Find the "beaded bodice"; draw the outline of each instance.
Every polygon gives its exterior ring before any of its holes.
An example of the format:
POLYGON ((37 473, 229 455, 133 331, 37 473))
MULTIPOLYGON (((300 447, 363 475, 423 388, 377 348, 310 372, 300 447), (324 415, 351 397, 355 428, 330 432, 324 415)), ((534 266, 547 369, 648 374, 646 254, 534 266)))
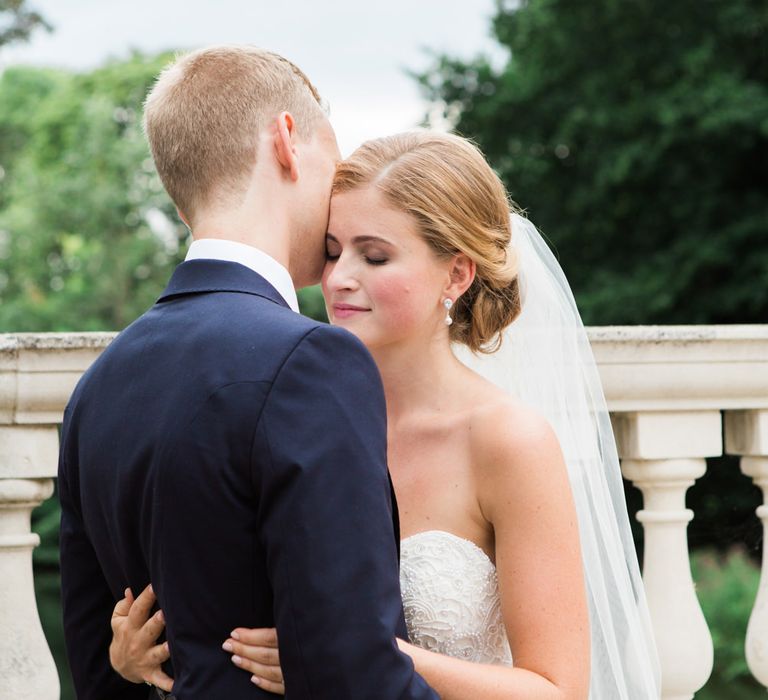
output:
POLYGON ((472 542, 447 532, 433 530, 406 537, 401 543, 401 585, 406 622, 411 642, 425 649, 475 662, 512 665, 512 660, 501 612, 497 574, 495 567, 485 552, 472 542))

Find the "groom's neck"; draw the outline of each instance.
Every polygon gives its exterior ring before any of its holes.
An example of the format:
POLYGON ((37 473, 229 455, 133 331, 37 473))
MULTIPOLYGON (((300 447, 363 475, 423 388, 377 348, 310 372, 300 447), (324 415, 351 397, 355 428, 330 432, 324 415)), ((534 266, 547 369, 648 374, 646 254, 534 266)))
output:
POLYGON ((193 239, 216 239, 233 241, 254 247, 269 255, 286 268, 289 268, 290 256, 290 225, 286 216, 272 208, 266 208, 257 214, 237 209, 224 212, 206 212, 197 218, 192 233, 193 239))

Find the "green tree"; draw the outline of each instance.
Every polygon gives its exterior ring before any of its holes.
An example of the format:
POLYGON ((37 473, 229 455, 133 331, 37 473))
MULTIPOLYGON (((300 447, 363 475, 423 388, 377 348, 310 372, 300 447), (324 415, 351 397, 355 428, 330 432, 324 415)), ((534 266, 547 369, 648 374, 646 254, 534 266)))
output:
POLYGON ((697 585, 697 593, 705 618, 709 625, 714 647, 714 667, 712 675, 702 690, 696 694, 696 700, 757 700, 765 697, 765 690, 754 678, 747 667, 744 650, 748 621, 755 599, 759 583, 760 571, 741 548, 733 547, 723 554, 705 550, 695 553, 691 558, 692 574, 697 585))
POLYGON ((506 182, 510 192, 552 242, 569 277, 586 323, 706 323, 759 322, 768 320, 768 86, 768 12, 763 0, 530 0, 526 2, 498 1, 492 32, 509 55, 501 68, 482 57, 466 62, 447 55, 437 57, 434 69, 419 77, 427 98, 442 107, 459 132, 476 139, 506 182))
POLYGON ((39 27, 50 30, 51 26, 39 13, 29 8, 25 0, 0 0, 0 46, 14 42, 27 40, 33 31, 39 27))
POLYGON ((157 178, 140 126, 141 106, 147 90, 168 56, 148 57, 137 54, 126 61, 114 62, 91 73, 73 74, 28 68, 7 69, 0 79, 0 160, 6 171, 7 186, 0 202, 0 330, 27 331, 121 329, 150 305, 168 277, 168 268, 180 258, 180 244, 188 235, 157 178))

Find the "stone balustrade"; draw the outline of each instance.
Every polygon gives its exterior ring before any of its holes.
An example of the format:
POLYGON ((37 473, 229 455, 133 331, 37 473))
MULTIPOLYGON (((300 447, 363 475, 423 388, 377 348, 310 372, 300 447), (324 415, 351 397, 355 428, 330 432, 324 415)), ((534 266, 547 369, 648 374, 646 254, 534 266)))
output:
MULTIPOLYGON (((694 514, 685 507, 685 491, 706 472, 706 458, 726 453, 741 456, 741 468, 768 497, 768 326, 685 326, 677 327, 608 327, 589 330, 615 429, 624 475, 642 491, 644 504, 637 516, 645 531, 643 573, 662 665, 664 700, 690 699, 707 681, 713 665, 712 639, 697 599, 689 565, 687 527, 694 514)), ((0 630, 0 696, 24 700, 55 700, 60 696, 56 670, 41 628, 34 598, 31 554, 39 539, 30 532, 30 510, 50 496, 57 463, 58 427, 65 404, 78 378, 111 340, 112 334, 22 334, 0 336, 0 630)), ((765 549, 761 582, 745 641, 748 666, 760 684, 768 687, 768 561, 765 549)), ((764 524, 768 523, 768 501, 756 511, 764 524)))
MULTIPOLYGON (((751 456, 742 459, 742 469, 768 490, 768 460, 755 455, 768 453, 768 421, 755 422, 768 406, 768 326, 686 326, 678 327, 591 328, 590 335, 612 417, 624 476, 641 490, 644 508, 636 514, 645 531, 643 575, 662 667, 662 697, 666 700, 687 700, 707 682, 713 667, 713 647, 709 630, 696 597, 689 564, 686 528, 695 513, 685 507, 685 491, 706 472, 706 458, 722 455, 724 426, 728 453, 751 456)), ((768 610, 759 613, 764 602, 768 602, 768 576, 766 572, 748 634, 747 658, 751 672, 765 686, 768 682, 768 610)), ((757 515, 768 519, 768 506, 762 506, 757 515)))
POLYGON ((77 380, 112 338, 110 334, 30 335, 0 335, 0 697, 18 700, 59 700, 59 681, 55 665, 44 636, 37 611, 32 575, 32 551, 40 539, 30 531, 31 510, 51 496, 58 463, 58 428, 65 405, 77 380))

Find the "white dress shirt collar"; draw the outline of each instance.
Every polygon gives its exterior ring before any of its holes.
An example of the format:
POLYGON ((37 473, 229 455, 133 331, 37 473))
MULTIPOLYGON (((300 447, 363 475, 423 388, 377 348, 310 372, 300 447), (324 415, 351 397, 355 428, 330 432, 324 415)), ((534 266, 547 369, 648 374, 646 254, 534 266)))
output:
POLYGON ((273 258, 255 247, 234 241, 210 238, 193 240, 189 248, 185 260, 207 259, 220 260, 238 263, 251 269, 261 276, 271 285, 275 288, 293 311, 299 312, 298 300, 293 282, 287 269, 273 258))

